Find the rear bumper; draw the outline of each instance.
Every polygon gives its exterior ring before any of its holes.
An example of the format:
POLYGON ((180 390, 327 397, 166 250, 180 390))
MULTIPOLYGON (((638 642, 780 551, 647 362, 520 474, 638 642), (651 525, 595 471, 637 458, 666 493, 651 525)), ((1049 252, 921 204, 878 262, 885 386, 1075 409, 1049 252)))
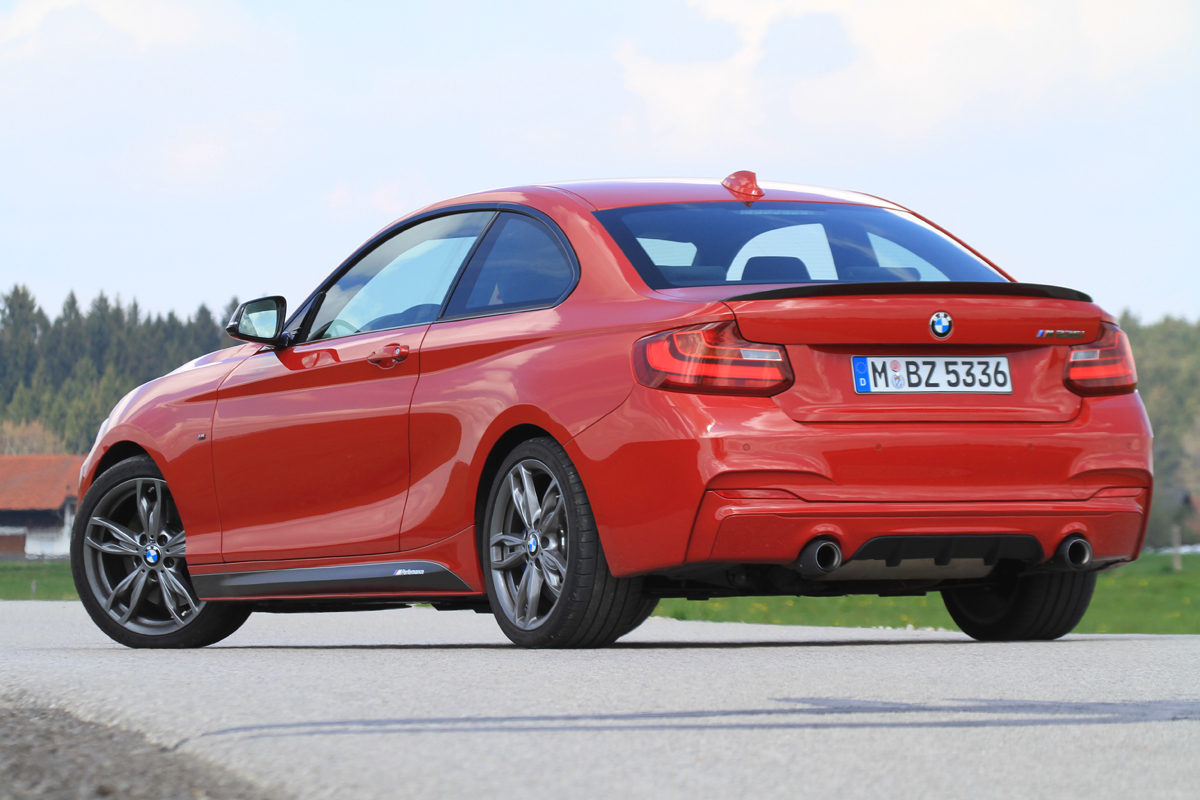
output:
POLYGON ((795 560, 804 544, 818 536, 836 541, 848 561, 865 542, 877 537, 927 535, 1029 535, 1041 545, 1043 562, 1051 557, 1062 540, 1071 535, 1082 535, 1092 545, 1094 562, 1126 561, 1137 557, 1141 545, 1149 496, 1148 490, 1128 497, 1097 497, 1083 501, 1038 502, 858 503, 812 503, 797 499, 790 500, 729 497, 726 492, 708 491, 705 495, 689 540, 686 562, 785 564, 795 560))
POLYGON ((1138 395, 1084 399, 1079 415, 1065 423, 799 423, 787 416, 772 399, 691 395, 636 387, 624 404, 564 445, 586 487, 610 568, 617 577, 658 573, 697 562, 789 563, 810 537, 824 533, 839 540, 847 557, 873 536, 1019 533, 1035 536, 1048 557, 1064 536, 1078 531, 1091 542, 1097 560, 1132 559, 1139 553, 1152 484, 1152 433, 1138 395))

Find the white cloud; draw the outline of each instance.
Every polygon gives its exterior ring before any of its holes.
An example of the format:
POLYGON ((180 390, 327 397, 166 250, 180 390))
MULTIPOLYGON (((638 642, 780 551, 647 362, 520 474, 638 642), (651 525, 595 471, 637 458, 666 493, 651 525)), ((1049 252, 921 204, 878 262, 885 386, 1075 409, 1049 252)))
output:
POLYGON ((948 121, 965 114, 999 117, 1028 114, 1065 95, 1093 92, 1143 67, 1166 63, 1193 41, 1193 15, 1185 0, 1150 0, 1138 3, 1099 0, 1047 3, 1042 0, 907 0, 691 0, 699 14, 735 25, 742 46, 730 59, 704 63, 660 65, 626 42, 616 53, 627 87, 643 101, 638 115, 623 122, 625 133, 643 143, 647 131, 665 149, 699 152, 731 143, 742 146, 758 137, 779 141, 768 129, 807 136, 843 136, 848 129, 893 141, 943 132, 948 121), (814 12, 835 16, 856 53, 849 65, 830 73, 807 76, 764 74, 756 68, 764 54, 764 41, 773 24, 788 17, 801 19, 814 12))
POLYGON ((0 43, 11 42, 35 35, 47 20, 54 14, 72 9, 87 9, 99 16, 107 25, 134 38, 140 47, 158 44, 178 44, 194 38, 201 30, 200 15, 192 8, 179 3, 165 0, 20 0, 8 16, 0 19, 0 43))

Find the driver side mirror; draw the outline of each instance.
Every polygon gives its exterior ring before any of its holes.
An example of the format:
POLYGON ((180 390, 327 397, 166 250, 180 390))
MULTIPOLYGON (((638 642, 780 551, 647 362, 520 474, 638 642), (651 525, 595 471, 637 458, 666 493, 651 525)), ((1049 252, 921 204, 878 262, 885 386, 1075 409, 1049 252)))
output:
POLYGON ((249 301, 238 306, 225 327, 226 333, 232 338, 243 341, 273 345, 278 344, 286 318, 286 299, 280 296, 272 296, 249 301))

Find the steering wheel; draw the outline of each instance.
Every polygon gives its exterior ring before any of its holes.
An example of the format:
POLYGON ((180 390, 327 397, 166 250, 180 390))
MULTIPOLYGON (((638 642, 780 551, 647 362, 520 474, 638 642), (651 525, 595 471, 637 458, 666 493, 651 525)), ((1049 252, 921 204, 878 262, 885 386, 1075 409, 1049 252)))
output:
POLYGON ((353 335, 360 331, 355 326, 341 318, 334 318, 327 326, 321 338, 335 338, 339 336, 353 335), (340 324, 348 330, 342 333, 334 333, 335 326, 340 324))

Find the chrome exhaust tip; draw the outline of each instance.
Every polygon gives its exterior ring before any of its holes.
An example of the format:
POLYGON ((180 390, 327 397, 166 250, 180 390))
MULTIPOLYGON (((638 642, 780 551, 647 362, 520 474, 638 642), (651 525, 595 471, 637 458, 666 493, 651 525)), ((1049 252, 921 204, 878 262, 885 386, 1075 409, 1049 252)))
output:
POLYGON ((1055 560, 1060 567, 1078 571, 1086 568, 1092 563, 1093 552, 1090 544, 1082 536, 1072 535, 1063 540, 1060 544, 1056 552, 1055 560))
POLYGON ((831 573, 838 569, 842 563, 842 553, 840 548, 835 542, 825 539, 820 539, 809 542, 802 550, 798 559, 794 564, 794 568, 803 576, 808 577, 831 573))

